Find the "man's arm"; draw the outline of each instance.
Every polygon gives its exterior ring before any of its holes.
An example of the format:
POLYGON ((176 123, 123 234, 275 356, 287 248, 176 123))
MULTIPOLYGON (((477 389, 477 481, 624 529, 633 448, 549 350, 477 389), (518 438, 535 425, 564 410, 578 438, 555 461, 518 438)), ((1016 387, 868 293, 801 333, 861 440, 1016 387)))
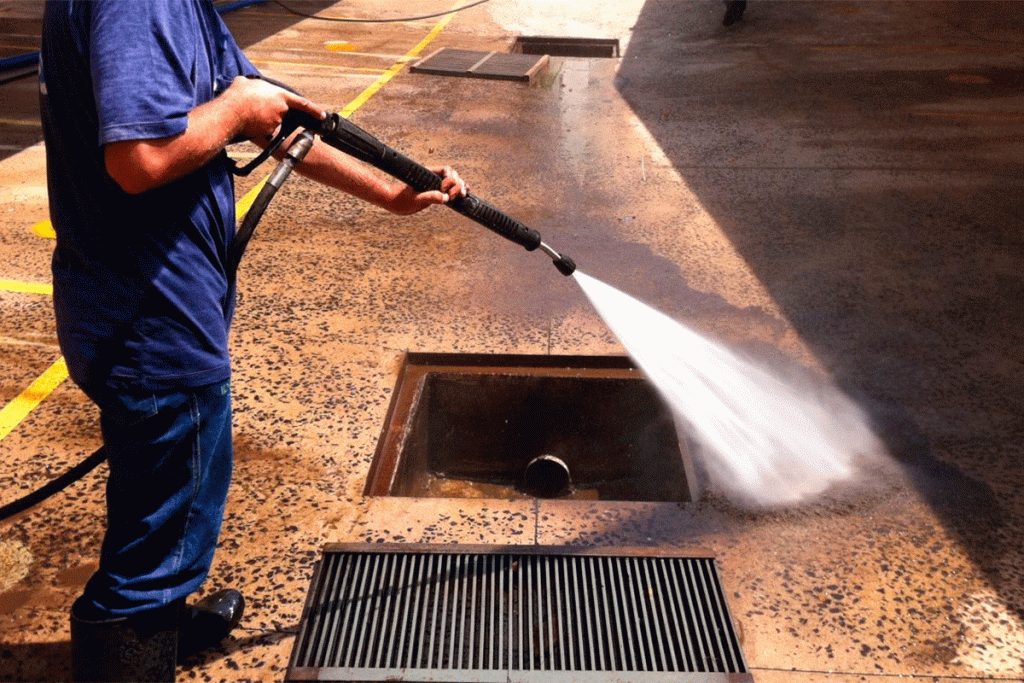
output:
MULTIPOLYGON (((321 118, 325 113, 307 99, 262 80, 238 77, 223 94, 189 112, 187 129, 179 135, 166 138, 122 141, 108 144, 104 150, 107 172, 126 192, 137 194, 177 179, 203 166, 220 153, 231 140, 241 136, 260 142, 272 138, 288 108, 301 109, 321 118)), ((465 183, 448 167, 435 169, 442 178, 441 191, 418 193, 404 183, 383 178, 361 162, 329 146, 317 144, 296 170, 312 179, 400 215, 412 214, 434 204, 442 204, 468 192, 465 183)))
POLYGON ((221 152, 230 141, 240 135, 251 138, 261 139, 274 134, 288 108, 297 108, 322 117, 325 113, 303 97, 276 87, 261 80, 239 77, 219 96, 189 112, 187 129, 181 134, 166 138, 122 141, 105 145, 104 152, 107 172, 126 192, 137 194, 175 180, 203 166, 221 152))

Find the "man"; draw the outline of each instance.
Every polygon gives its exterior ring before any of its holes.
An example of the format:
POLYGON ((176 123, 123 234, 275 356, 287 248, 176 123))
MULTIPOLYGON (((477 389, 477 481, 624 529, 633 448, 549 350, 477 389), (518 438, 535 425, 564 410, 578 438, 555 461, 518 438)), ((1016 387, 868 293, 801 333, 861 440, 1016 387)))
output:
MULTIPOLYGON (((207 577, 219 533, 232 467, 228 332, 234 304, 234 276, 226 266, 235 224, 233 184, 223 149, 233 139, 269 140, 289 107, 324 116, 320 106, 262 80, 238 47, 209 0, 48 0, 45 11, 40 73, 41 107, 47 151, 50 210, 57 237, 52 266, 57 333, 72 378, 98 406, 110 473, 107 488, 108 523, 98 569, 72 608, 72 668, 76 680, 174 680, 175 658, 219 642, 239 621, 244 601, 236 591, 222 591, 189 608, 184 601, 207 577)), ((399 214, 410 214, 467 192, 456 173, 442 168, 442 191, 422 193, 382 177, 327 145, 316 144, 297 171, 399 214)))

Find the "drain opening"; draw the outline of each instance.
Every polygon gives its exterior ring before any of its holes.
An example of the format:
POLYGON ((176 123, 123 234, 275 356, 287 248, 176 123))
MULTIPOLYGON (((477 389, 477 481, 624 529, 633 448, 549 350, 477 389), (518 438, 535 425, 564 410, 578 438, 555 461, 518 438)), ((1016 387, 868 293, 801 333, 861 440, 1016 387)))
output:
POLYGON ((735 683, 752 681, 713 558, 687 556, 671 551, 543 547, 342 544, 326 546, 310 587, 285 681, 460 681, 464 683, 569 683, 627 681, 634 683, 666 683, 676 681, 735 683))
POLYGON ((605 39, 537 36, 520 36, 515 38, 511 48, 511 52, 532 55, 546 55, 558 57, 599 58, 616 58, 620 56, 619 39, 605 39))
POLYGON ((688 440, 681 438, 670 410, 628 357, 459 354, 406 354, 364 492, 371 496, 513 499, 555 497, 583 500, 682 502, 695 501, 699 495, 688 440))
POLYGON ((524 473, 523 488, 527 494, 541 498, 554 498, 564 495, 571 488, 571 478, 569 469, 565 462, 559 458, 549 455, 542 455, 532 460, 528 463, 524 473))

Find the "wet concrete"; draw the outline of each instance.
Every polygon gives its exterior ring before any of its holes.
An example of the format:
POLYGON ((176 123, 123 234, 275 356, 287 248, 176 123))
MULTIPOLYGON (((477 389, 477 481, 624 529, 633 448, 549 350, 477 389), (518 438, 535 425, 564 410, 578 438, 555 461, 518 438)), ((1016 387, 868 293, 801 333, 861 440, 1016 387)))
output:
MULTIPOLYGON (((768 515, 749 514, 713 497, 695 505, 483 499, 369 498, 362 491, 403 351, 610 354, 622 351, 573 284, 548 263, 439 207, 415 218, 395 218, 295 178, 270 208, 243 266, 241 300, 234 334, 237 467, 222 543, 208 586, 236 586, 249 597, 250 609, 235 639, 181 669, 182 679, 281 681, 318 548, 325 542, 359 541, 697 547, 716 555, 755 679, 765 681, 1024 680, 1024 574, 1022 566, 1022 402, 1021 136, 1024 119, 1021 10, 1018 2, 751 2, 739 25, 722 28, 723 3, 640 0, 592 5, 504 0, 458 14, 425 48, 505 49, 516 33, 621 39, 622 59, 556 61, 535 86, 398 73, 352 115, 353 120, 425 164, 454 162, 478 194, 541 231, 546 241, 574 257, 582 270, 739 346, 761 349, 830 373, 869 413, 893 458, 908 474, 860 498, 768 515)), ((68 674, 66 611, 95 563, 103 522, 102 468, 65 493, 0 526, 0 680, 65 680, 68 674)), ((335 110, 343 108, 427 37, 437 20, 375 25, 303 21, 269 5, 233 13, 228 21, 259 66, 335 110)), ((1 85, 3 118, 19 122, 0 129, 0 280, 46 284, 51 243, 31 231, 46 215, 43 169, 30 80, 1 85)), ((99 446, 96 413, 66 381, 0 441, 0 503, 36 487, 99 446)), ((0 398, 17 396, 58 359, 47 295, 0 287, 0 398)), ((352 1, 324 10, 334 17, 437 12, 437 4, 352 1)), ((0 18, 31 13, 32 3, 0 3, 0 18)))

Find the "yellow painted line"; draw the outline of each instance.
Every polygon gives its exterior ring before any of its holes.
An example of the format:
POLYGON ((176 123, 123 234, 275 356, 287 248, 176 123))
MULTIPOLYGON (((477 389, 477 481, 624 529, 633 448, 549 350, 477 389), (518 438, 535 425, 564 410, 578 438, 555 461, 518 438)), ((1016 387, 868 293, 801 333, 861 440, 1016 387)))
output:
POLYGON ((41 121, 37 120, 18 119, 0 118, 0 124, 20 126, 31 127, 41 127, 41 121))
POLYGON ((344 40, 333 40, 331 41, 327 41, 323 44, 327 50, 335 52, 354 52, 358 50, 356 46, 344 40))
POLYGON ((240 217, 244 216, 248 212, 259 193, 269 178, 269 174, 261 180, 236 203, 236 216, 240 217))
POLYGON ((33 233, 42 238, 49 239, 55 239, 56 237, 55 232, 49 219, 47 219, 37 223, 32 226, 33 233))
POLYGON ((343 65, 334 65, 304 62, 290 62, 259 60, 254 60, 254 64, 261 66, 267 66, 276 67, 284 69, 322 69, 334 71, 355 72, 365 72, 379 74, 387 71, 382 68, 356 67, 343 65))
MULTIPOLYGON (((420 54, 454 18, 455 14, 446 14, 422 41, 413 48, 401 59, 390 68, 373 84, 365 90, 340 112, 342 117, 348 118, 396 75, 400 72, 404 65, 420 54)), ((453 11, 465 4, 464 0, 453 6, 453 11)))
POLYGON ((52 285, 47 283, 31 283, 9 280, 0 279, 0 290, 12 292, 52 295, 52 285))
POLYGON ((4 438, 14 430, 18 424, 63 382, 68 376, 68 371, 64 359, 60 358, 25 390, 0 410, 0 439, 4 438))

